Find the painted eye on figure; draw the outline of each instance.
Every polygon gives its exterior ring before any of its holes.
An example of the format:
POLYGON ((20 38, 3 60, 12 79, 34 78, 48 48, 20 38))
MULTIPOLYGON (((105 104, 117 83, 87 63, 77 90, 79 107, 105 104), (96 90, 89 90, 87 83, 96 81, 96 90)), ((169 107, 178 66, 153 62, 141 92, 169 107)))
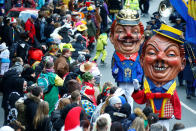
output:
POLYGON ((169 54, 166 56, 171 57, 175 57, 177 55, 173 54, 169 54))
POLYGON ((171 52, 168 52, 167 56, 170 57, 175 57, 176 55, 174 51, 169 51, 171 52))
POLYGON ((123 30, 117 30, 117 33, 123 33, 123 30))
POLYGON ((149 55, 156 55, 155 51, 151 50, 146 53, 149 55))
POLYGON ((138 30, 134 30, 133 32, 134 34, 138 34, 138 30))

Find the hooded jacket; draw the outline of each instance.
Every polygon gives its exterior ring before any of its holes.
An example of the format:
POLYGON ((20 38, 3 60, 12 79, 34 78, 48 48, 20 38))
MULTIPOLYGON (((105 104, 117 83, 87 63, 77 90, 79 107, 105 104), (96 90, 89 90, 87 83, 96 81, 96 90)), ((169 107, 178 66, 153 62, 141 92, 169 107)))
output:
POLYGON ((40 101, 41 100, 37 97, 31 94, 30 94, 26 97, 29 97, 24 101, 25 109, 25 113, 24 111, 25 115, 26 125, 27 123, 26 128, 28 131, 32 131, 34 129, 33 127, 33 122, 32 124, 35 115, 36 113, 37 108, 40 101))
POLYGON ((10 93, 13 92, 18 92, 22 97, 24 93, 23 92, 23 87, 24 79, 18 76, 20 75, 15 71, 17 70, 10 70, 4 74, 2 81, 2 88, 3 94, 2 107, 5 109, 7 109, 7 105, 8 107, 6 100, 7 102, 10 93))

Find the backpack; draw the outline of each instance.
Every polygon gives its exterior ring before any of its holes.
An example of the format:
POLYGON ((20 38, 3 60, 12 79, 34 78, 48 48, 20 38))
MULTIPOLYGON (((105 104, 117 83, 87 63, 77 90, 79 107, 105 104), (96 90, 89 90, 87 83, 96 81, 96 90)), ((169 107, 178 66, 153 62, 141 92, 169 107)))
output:
POLYGON ((37 85, 41 87, 43 91, 44 95, 45 94, 49 93, 52 88, 53 85, 50 84, 49 79, 47 74, 45 74, 41 73, 37 80, 37 85))

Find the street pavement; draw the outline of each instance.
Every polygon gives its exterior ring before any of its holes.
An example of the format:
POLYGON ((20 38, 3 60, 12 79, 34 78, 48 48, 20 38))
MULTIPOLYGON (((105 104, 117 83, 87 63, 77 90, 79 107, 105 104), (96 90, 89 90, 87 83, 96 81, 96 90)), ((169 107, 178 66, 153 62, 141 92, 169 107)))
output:
MULTIPOLYGON (((184 127, 189 127, 196 126, 196 97, 191 99, 186 99, 186 95, 185 86, 181 87, 178 86, 177 89, 178 94, 181 102, 182 102, 182 119, 180 120, 170 120, 170 129, 172 129, 174 123, 179 122, 183 123, 186 126, 184 127)), ((115 84, 115 82, 112 76, 111 69, 111 61, 114 50, 113 46, 109 40, 108 41, 108 45, 106 48, 108 54, 106 60, 105 59, 106 64, 105 65, 101 65, 100 63, 100 59, 97 61, 99 68, 102 74, 101 83, 101 85, 105 84, 103 83, 109 81, 115 84)), ((145 27, 147 21, 150 20, 150 16, 151 16, 153 12, 157 11, 160 1, 156 0, 151 0, 150 3, 149 15, 145 17, 141 17, 141 20, 145 27)), ((3 111, 1 107, 0 109, 0 126, 2 126, 3 122, 3 111)), ((134 104, 134 108, 137 107, 141 107, 142 109, 146 106, 144 105, 139 105, 135 103, 134 104)), ((168 18, 162 18, 162 20, 166 21, 167 24, 171 24, 169 23, 168 22, 168 18)), ((2 101, 2 97, 0 94, 0 102, 2 101)), ((95 50, 92 54, 94 56, 95 54, 95 50)))

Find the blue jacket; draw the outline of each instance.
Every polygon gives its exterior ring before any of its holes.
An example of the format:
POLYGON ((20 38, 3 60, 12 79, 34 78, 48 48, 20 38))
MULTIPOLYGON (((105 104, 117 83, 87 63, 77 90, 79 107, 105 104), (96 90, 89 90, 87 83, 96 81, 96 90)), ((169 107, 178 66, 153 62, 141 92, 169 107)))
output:
POLYGON ((116 53, 116 51, 113 55, 112 73, 112 74, 116 82, 119 83, 123 82, 132 83, 133 81, 133 79, 137 79, 140 83, 142 82, 143 72, 142 68, 139 61, 139 56, 138 54, 135 60, 136 61, 128 60, 124 60, 120 59, 120 58, 116 53), (115 74, 115 71, 118 67, 118 72, 119 73, 115 74))

